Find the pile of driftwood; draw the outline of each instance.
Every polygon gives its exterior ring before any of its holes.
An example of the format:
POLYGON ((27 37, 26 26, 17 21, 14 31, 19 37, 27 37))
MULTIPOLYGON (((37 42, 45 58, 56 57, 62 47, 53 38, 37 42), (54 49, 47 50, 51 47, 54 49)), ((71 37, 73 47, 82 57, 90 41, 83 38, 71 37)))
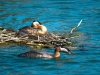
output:
POLYGON ((38 35, 32 35, 28 34, 23 36, 17 34, 17 33, 18 32, 13 30, 0 27, 0 44, 6 44, 9 43, 7 44, 12 43, 20 44, 29 45, 35 46, 39 45, 43 47, 48 47, 49 48, 54 47, 54 44, 61 44, 65 46, 72 46, 73 43, 68 39, 70 38, 74 38, 72 37, 66 38, 69 36, 73 34, 76 29, 77 31, 77 29, 80 25, 82 21, 82 19, 77 26, 73 28, 69 34, 68 33, 67 37, 63 36, 65 37, 61 36, 60 36, 56 34, 52 33, 48 33, 43 35, 39 35, 39 41, 38 39, 38 35))
POLYGON ((23 36, 19 36, 16 31, 10 29, 6 29, 1 27, 0 30, 0 44, 4 44, 7 43, 5 44, 10 43, 23 44, 27 45, 31 45, 35 46, 40 45, 44 47, 53 47, 54 45, 53 46, 54 43, 59 44, 68 45, 72 43, 68 40, 68 38, 63 37, 52 33, 48 33, 44 35, 39 35, 39 41, 38 39, 38 35, 29 35, 31 34, 23 36))

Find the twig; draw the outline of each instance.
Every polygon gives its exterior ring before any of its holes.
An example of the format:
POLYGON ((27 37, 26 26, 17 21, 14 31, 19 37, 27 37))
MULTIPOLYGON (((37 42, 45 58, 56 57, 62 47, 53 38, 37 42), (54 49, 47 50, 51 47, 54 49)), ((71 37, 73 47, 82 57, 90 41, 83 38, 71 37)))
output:
POLYGON ((76 27, 72 28, 71 32, 70 33, 70 34, 74 33, 72 32, 75 31, 80 25, 82 21, 83 20, 81 20, 76 27))

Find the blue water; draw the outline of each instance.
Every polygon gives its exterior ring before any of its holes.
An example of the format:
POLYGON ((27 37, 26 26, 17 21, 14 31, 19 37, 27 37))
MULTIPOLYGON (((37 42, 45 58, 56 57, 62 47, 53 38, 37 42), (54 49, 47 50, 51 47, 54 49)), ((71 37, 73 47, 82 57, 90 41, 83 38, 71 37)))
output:
MULTIPOLYGON (((20 58, 16 56, 17 54, 32 50, 30 49, 32 48, 28 46, 10 45, 0 45, 0 75, 42 75, 40 74, 47 75, 95 75, 93 74, 99 75, 100 73, 100 49, 100 1, 98 0, 35 0, 22 0, 24 1, 18 0, 0 0, 0 27, 9 28, 13 28, 11 29, 17 30, 22 27, 31 25, 31 24, 33 20, 37 20, 47 27, 49 32, 70 32, 70 30, 78 24, 81 19, 83 20, 83 21, 79 28, 77 32, 84 34, 84 36, 77 38, 78 43, 73 46, 80 47, 72 50, 72 52, 76 55, 67 55, 63 53, 61 53, 61 58, 57 59, 53 59, 35 58, 20 58)), ((53 52, 54 49, 43 49, 46 51, 53 52)))

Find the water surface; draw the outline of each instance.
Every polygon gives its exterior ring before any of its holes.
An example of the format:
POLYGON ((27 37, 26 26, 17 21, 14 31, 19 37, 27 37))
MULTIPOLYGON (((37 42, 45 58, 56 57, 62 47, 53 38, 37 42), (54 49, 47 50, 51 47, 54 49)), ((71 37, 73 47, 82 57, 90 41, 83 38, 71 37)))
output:
MULTIPOLYGON (((29 51, 32 49, 28 46, 10 45, 9 46, 3 45, 0 46, 0 74, 3 75, 41 75, 39 74, 50 75, 52 74, 57 75, 95 75, 93 74, 99 75, 100 73, 100 58, 99 60, 100 54, 100 29, 100 1, 98 0, 36 0, 38 1, 30 0, 21 1, 19 0, 1 0, 0 3, 0 27, 9 28, 13 28, 11 29, 17 30, 22 27, 31 25, 31 24, 33 20, 37 20, 41 22, 47 27, 49 32, 70 32, 70 30, 78 24, 81 19, 83 20, 83 21, 79 28, 77 32, 83 33, 86 35, 80 38, 77 38, 78 43, 74 46, 79 47, 79 48, 72 51, 75 55, 74 56, 70 55, 67 55, 63 53, 61 53, 61 58, 57 59, 31 58, 20 58, 16 56, 18 54, 24 52, 29 51)), ((50 52, 53 52, 54 49, 43 49, 50 52)))

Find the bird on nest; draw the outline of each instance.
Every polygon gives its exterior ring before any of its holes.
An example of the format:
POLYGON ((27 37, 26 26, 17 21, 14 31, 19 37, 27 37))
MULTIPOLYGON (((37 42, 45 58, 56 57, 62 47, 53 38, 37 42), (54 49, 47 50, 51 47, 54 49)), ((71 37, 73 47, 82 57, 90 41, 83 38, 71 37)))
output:
POLYGON ((22 36, 31 35, 37 35, 38 37, 38 41, 39 39, 39 35, 43 35, 47 33, 48 31, 46 27, 39 22, 37 21, 33 21, 31 26, 26 26, 22 28, 20 28, 17 32, 17 34, 22 36))

